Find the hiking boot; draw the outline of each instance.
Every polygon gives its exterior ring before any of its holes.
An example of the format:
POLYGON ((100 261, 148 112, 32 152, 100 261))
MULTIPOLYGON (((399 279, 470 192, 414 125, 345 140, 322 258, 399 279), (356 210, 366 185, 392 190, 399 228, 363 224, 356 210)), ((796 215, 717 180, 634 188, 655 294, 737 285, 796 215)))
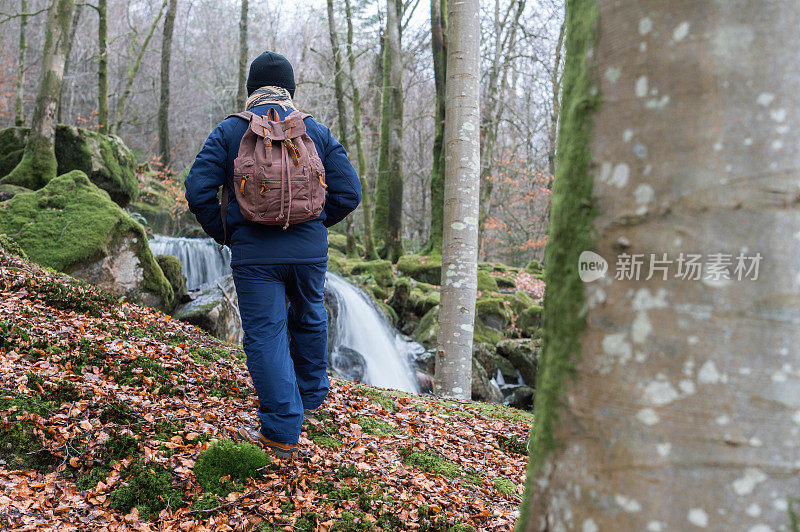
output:
POLYGON ((264 449, 270 449, 280 458, 291 458, 298 448, 297 444, 292 444, 274 441, 267 438, 257 429, 241 426, 236 433, 237 439, 254 444, 264 449))
POLYGON ((317 413, 319 413, 321 409, 317 408, 318 409, 304 409, 304 421, 311 419, 315 419, 317 413))

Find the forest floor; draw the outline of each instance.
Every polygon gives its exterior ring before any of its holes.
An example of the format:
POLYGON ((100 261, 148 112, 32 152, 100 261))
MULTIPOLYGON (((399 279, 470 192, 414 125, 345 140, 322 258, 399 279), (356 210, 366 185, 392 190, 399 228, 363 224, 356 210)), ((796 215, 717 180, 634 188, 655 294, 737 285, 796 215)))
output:
POLYGON ((299 455, 287 461, 225 442, 240 424, 255 424, 256 399, 239 347, 222 343, 200 330, 154 310, 116 301, 105 293, 11 254, 0 245, 0 530, 76 529, 199 530, 421 530, 425 531, 510 530, 517 518, 527 458, 526 444, 533 417, 528 413, 496 405, 435 399, 335 380, 320 415, 304 423, 299 455), (243 476, 241 466, 254 461, 258 465, 243 476), (205 450, 209 458, 202 468, 197 467, 205 450), (209 475, 208 463, 223 471, 209 475))

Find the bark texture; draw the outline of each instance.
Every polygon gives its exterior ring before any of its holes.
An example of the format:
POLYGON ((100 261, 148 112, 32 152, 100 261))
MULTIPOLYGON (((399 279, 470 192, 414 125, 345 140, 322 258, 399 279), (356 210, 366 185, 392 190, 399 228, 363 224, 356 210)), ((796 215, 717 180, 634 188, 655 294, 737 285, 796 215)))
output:
POLYGON ((564 88, 546 278, 544 349, 537 391, 531 465, 520 530, 792 530, 797 524, 796 498, 800 492, 798 437, 800 433, 800 260, 798 190, 800 147, 794 140, 800 133, 800 83, 794 51, 800 46, 800 4, 792 0, 708 2, 568 0, 564 88), (675 265, 665 281, 660 273, 646 280, 615 280, 614 263, 622 253, 677 257, 681 253, 719 253, 763 255, 757 280, 716 279, 706 264, 701 281, 675 278, 675 265), (608 259, 611 275, 586 285, 578 279, 578 254, 588 248, 608 259))
POLYGON ((42 60, 42 72, 31 122, 31 128, 21 161, 1 182, 36 189, 40 188, 56 176, 57 166, 54 149, 57 111, 62 86, 65 55, 74 5, 74 0, 53 0, 48 11, 42 60))
POLYGON ((365 255, 368 260, 374 260, 378 258, 374 242, 372 230, 372 200, 366 175, 367 171, 367 163, 363 140, 361 110, 362 103, 359 89, 356 82, 355 63, 355 54, 353 48, 353 27, 350 0, 345 0, 345 10, 347 22, 347 48, 349 79, 352 89, 354 137, 357 155, 358 171, 362 189, 362 203, 361 208, 364 219, 364 237, 365 255))
POLYGON ((447 0, 430 0, 431 10, 431 40, 436 98, 434 118, 435 122, 433 146, 433 157, 430 186, 431 197, 430 212, 430 228, 427 254, 441 255, 443 226, 444 180, 444 155, 443 148, 445 116, 445 88, 447 41, 447 0))
POLYGON ((159 155, 163 166, 169 166, 171 162, 171 154, 169 136, 170 78, 170 67, 172 39, 177 6, 177 0, 169 0, 164 22, 161 56, 160 87, 160 95, 158 111, 158 121, 159 155))
POLYGON ((28 24, 27 17, 28 4, 27 0, 20 0, 20 13, 21 11, 18 41, 18 54, 17 77, 15 91, 15 126, 24 126, 24 84, 25 58, 27 47, 26 29, 28 24))
POLYGON ((107 50, 108 38, 107 15, 107 0, 98 0, 97 10, 98 14, 98 131, 103 134, 108 134, 109 127, 108 74, 108 55, 107 50))
POLYGON ((446 98, 444 218, 441 294, 434 386, 435 393, 443 396, 469 400, 471 393, 472 353, 474 318, 477 293, 477 260, 480 168, 479 107, 480 39, 479 0, 449 2, 449 40, 447 63, 446 98))
POLYGON ((248 60, 249 56, 248 49, 248 31, 247 27, 248 9, 248 0, 241 0, 241 9, 239 25, 239 53, 238 76, 238 83, 236 107, 237 111, 243 110, 246 102, 247 96, 246 82, 247 78, 248 60))

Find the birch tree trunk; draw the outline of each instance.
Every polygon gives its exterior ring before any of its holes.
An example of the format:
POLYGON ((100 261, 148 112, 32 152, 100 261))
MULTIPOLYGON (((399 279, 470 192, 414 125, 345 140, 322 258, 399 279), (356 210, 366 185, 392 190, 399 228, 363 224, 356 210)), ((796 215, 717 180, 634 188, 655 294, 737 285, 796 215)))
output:
POLYGON ((168 0, 163 0, 159 11, 156 17, 153 21, 133 63, 129 65, 124 88, 121 96, 117 102, 114 121, 111 125, 111 134, 117 134, 122 123, 126 108, 128 99, 132 91, 132 86, 141 65, 144 54, 167 5, 168 0))
POLYGON ((569 0, 563 99, 547 262, 543 357, 540 363, 529 479, 519 530, 538 530, 796 530, 798 514, 793 501, 800 493, 798 437, 800 430, 800 232, 797 188, 800 156, 800 82, 795 51, 800 47, 800 4, 793 0, 708 2, 569 0), (578 275, 579 254, 591 249, 610 262, 606 279, 583 284, 578 275), (621 254, 645 254, 640 280, 618 278, 621 254), (679 277, 680 254, 701 253, 699 279, 679 277), (738 257, 753 257, 744 266, 760 265, 756 273, 737 275, 738 257), (653 254, 669 268, 647 279, 653 254))
POLYGON ((108 40, 107 17, 107 0, 98 0, 97 10, 98 14, 98 124, 98 131, 103 134, 108 134, 109 124, 108 77, 108 61, 107 44, 108 40))
POLYGON ((480 171, 480 137, 479 80, 480 43, 479 0, 450 1, 448 18, 449 26, 446 91, 444 225, 441 295, 434 389, 437 394, 447 397, 469 399, 471 395, 471 377, 474 316, 477 293, 477 259, 480 171))
POLYGON ((431 12, 431 44, 432 50, 436 99, 434 119, 435 123, 433 145, 433 159, 431 173, 430 191, 431 195, 429 240, 426 250, 427 254, 441 255, 443 228, 444 179, 444 155, 443 151, 445 115, 445 85, 447 46, 446 42, 447 32, 447 0, 430 0, 431 12))
POLYGON ((177 7, 177 0, 169 0, 164 23, 161 57, 160 86, 160 95, 158 111, 158 122, 159 154, 161 162, 166 168, 171 164, 171 154, 169 138, 169 117, 170 95, 170 66, 172 38, 177 7))
POLYGON ((372 229, 372 199, 370 195, 370 188, 366 177, 367 169, 367 164, 363 141, 360 92, 355 77, 355 55, 353 49, 353 27, 350 0, 345 0, 345 10, 347 22, 347 47, 349 78, 352 89, 354 136, 357 154, 358 172, 362 189, 362 203, 361 207, 364 220, 364 241, 366 260, 374 260, 378 258, 374 243, 372 229))
POLYGON ((31 122, 31 128, 20 163, 6 176, 0 182, 22 186, 33 189, 38 189, 56 176, 57 166, 54 149, 58 101, 60 97, 66 48, 74 5, 74 0, 53 0, 48 11, 42 60, 42 72, 31 122))
POLYGON ((24 126, 24 85, 25 57, 27 49, 26 29, 28 23, 26 14, 28 9, 28 4, 27 0, 21 0, 20 5, 20 13, 21 11, 18 44, 18 65, 15 95, 15 126, 24 126))
POLYGON ((247 27, 248 7, 248 0, 241 0, 241 11, 239 25, 239 53, 238 76, 238 85, 236 107, 237 111, 243 111, 247 98, 247 90, 246 86, 248 63, 249 54, 248 51, 248 31, 247 27))

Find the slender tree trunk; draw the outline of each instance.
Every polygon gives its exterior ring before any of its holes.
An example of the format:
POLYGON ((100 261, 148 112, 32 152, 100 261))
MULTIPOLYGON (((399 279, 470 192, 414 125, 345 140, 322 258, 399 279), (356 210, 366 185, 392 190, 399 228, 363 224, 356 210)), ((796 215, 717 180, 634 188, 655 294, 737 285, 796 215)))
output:
POLYGON ((247 91, 246 86, 248 62, 249 57, 248 48, 248 31, 247 27, 248 7, 248 0, 241 0, 241 12, 239 26, 239 54, 238 77, 238 84, 236 108, 240 111, 243 110, 247 99, 247 91))
POLYGON ((388 150, 389 146, 390 116, 391 112, 390 65, 388 38, 388 32, 385 27, 382 42, 382 59, 380 71, 381 77, 380 128, 377 172, 376 179, 375 205, 373 220, 373 234, 380 249, 379 254, 384 257, 386 245, 386 236, 388 229, 388 212, 390 200, 389 189, 388 150))
POLYGON ((97 0, 98 24, 98 131, 103 134, 108 134, 109 109, 108 92, 108 60, 107 45, 108 39, 107 16, 107 0, 97 0))
POLYGON ((444 159, 443 146, 445 115, 445 87, 447 44, 447 0, 430 0, 431 12, 431 25, 432 35, 431 42, 433 58, 435 89, 436 93, 434 138, 433 143, 433 157, 430 187, 431 198, 430 211, 430 230, 428 244, 426 250, 427 254, 441 255, 443 227, 444 181, 444 159))
POLYGON ((27 16, 28 4, 27 0, 21 0, 20 5, 21 14, 20 21, 18 47, 18 65, 15 96, 15 126, 24 126, 24 85, 25 57, 27 49, 26 30, 28 21, 27 16))
POLYGON ((800 422, 800 345, 797 229, 800 225, 797 195, 800 123, 800 82, 795 51, 800 47, 800 4, 793 0, 766 2, 677 2, 666 0, 568 0, 566 62, 546 274, 543 347, 535 405, 536 423, 520 530, 791 530, 797 527, 796 497, 800 494, 797 439, 800 422), (584 284, 579 277, 579 255, 589 249, 609 261, 607 279, 584 284), (640 277, 624 265, 622 253, 644 259, 640 277), (697 253, 697 276, 684 261, 697 253))
MULTIPOLYGON (((80 4, 74 6, 74 8, 70 31, 64 58, 63 80, 67 80, 68 78, 71 65, 71 53, 80 21, 82 10, 80 4)), ((57 123, 65 123, 62 118, 64 113, 63 98, 65 90, 65 84, 63 81, 59 95, 57 109, 57 123)))
MULTIPOLYGON (((327 0, 327 7, 329 36, 333 54, 334 70, 334 87, 338 117, 338 139, 349 155, 349 141, 348 137, 349 125, 343 86, 344 73, 342 65, 341 52, 338 34, 336 28, 333 0, 327 0)), ((348 258, 357 256, 356 243, 352 219, 352 213, 346 217, 346 225, 347 245, 346 250, 348 258)))
POLYGON ((35 189, 40 188, 57 175, 57 164, 54 150, 58 101, 61 91, 65 54, 74 5, 73 0, 53 0, 48 11, 42 60, 42 72, 31 122, 31 127, 21 162, 7 175, 0 182, 18 185, 35 189))
POLYGON ((438 395, 469 400, 471 393, 472 352, 474 317, 477 292, 477 258, 480 172, 479 105, 480 79, 480 39, 479 0, 462 0, 449 3, 449 32, 446 91, 445 158, 444 220, 441 304, 438 334, 434 389, 438 395))
POLYGON ((165 18, 164 24, 161 57, 160 88, 160 95, 158 113, 159 152, 161 163, 167 168, 171 163, 171 154, 169 138, 169 117, 170 95, 170 66, 172 38, 177 7, 177 0, 169 0, 168 7, 165 18))
POLYGON ((400 16, 402 12, 402 0, 387 0, 387 35, 385 59, 389 62, 383 65, 386 71, 384 79, 388 81, 388 87, 383 88, 389 92, 389 112, 387 117, 386 138, 381 138, 381 144, 386 143, 386 172, 388 196, 388 204, 386 222, 386 240, 383 250, 383 257, 395 263, 404 253, 402 239, 403 170, 403 110, 401 40, 400 29, 400 16))
MULTIPOLYGON (((129 66, 125 83, 124 89, 121 96, 117 102, 114 121, 111 126, 111 134, 117 134, 122 123, 127 104, 128 99, 132 91, 132 86, 141 65, 144 54, 148 47, 150 41, 160 20, 163 15, 164 10, 167 6, 168 0, 163 0, 161 7, 157 16, 153 21, 132 65, 129 62, 129 66)), ((133 42, 131 48, 131 53, 133 49, 133 42)))
POLYGON ((355 76, 355 55, 353 49, 353 27, 350 0, 345 0, 345 8, 347 23, 347 49, 349 72, 349 79, 352 91, 354 130, 354 135, 357 154, 358 170, 362 188, 362 203, 361 207, 364 219, 364 235, 365 255, 368 260, 373 260, 378 258, 373 239, 372 228, 372 198, 370 197, 368 181, 366 177, 367 173, 367 162, 362 137, 361 100, 360 93, 355 76))
POLYGON ((560 109, 561 75, 561 68, 562 50, 566 27, 565 21, 561 26, 555 52, 555 58, 553 71, 551 77, 551 106, 550 127, 548 137, 548 169, 551 176, 555 175, 558 122, 560 109))

